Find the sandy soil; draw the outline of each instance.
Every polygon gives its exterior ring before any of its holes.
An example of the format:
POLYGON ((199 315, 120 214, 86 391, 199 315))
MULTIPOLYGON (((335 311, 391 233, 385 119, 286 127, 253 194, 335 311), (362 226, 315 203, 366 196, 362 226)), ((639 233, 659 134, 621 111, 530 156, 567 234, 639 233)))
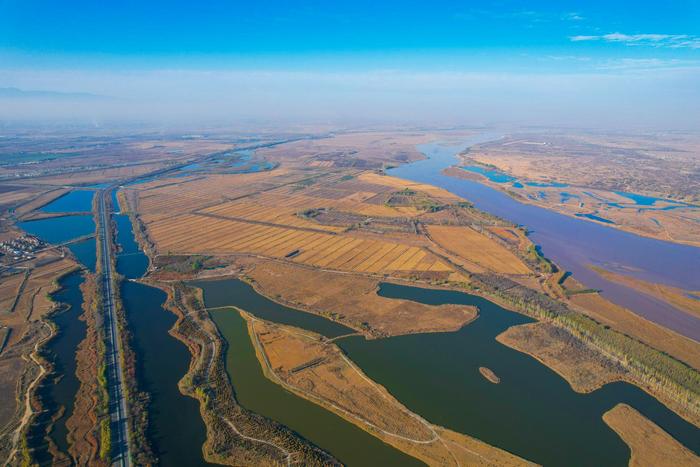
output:
POLYGON ((627 443, 631 450, 631 457, 629 463, 630 467, 669 467, 696 466, 700 465, 700 458, 655 424, 631 407, 625 404, 619 404, 603 415, 603 420, 627 443))
POLYGON ((486 367, 479 367, 479 371, 483 377, 493 384, 499 384, 500 382, 500 378, 490 369, 486 367))

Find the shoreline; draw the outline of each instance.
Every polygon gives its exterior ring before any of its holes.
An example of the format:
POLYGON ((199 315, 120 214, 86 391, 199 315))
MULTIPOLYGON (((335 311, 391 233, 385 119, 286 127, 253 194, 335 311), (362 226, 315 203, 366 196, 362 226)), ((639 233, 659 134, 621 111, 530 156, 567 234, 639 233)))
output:
POLYGON ((451 169, 462 170, 458 166, 454 165, 441 170, 441 173, 446 176, 454 178, 465 178, 495 190, 510 197, 510 198, 519 203, 537 207, 543 209, 575 219, 600 225, 605 227, 612 228, 641 237, 674 244, 700 248, 700 241, 695 242, 683 240, 675 240, 661 237, 657 235, 645 233, 641 231, 615 223, 611 224, 597 221, 586 217, 577 216, 570 212, 553 208, 547 205, 534 202, 525 198, 513 196, 511 192, 495 184, 489 183, 486 178, 478 174, 475 178, 465 177, 460 177, 459 175, 448 173, 451 169))

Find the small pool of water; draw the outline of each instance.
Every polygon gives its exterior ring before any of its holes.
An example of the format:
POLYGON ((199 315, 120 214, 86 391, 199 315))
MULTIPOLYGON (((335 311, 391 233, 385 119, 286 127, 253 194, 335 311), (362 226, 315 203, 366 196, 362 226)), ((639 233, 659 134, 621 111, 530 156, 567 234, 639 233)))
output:
POLYGON ((131 221, 128 215, 122 214, 115 214, 113 218, 117 227, 117 242, 120 247, 117 257, 116 269, 118 273, 129 279, 134 279, 142 277, 147 271, 149 263, 148 257, 141 251, 133 233, 133 229, 131 221))
POLYGON ((40 211, 53 213, 70 212, 88 212, 92 211, 92 204, 94 196, 94 191, 82 190, 73 190, 64 195, 63 195, 40 208, 40 211))
POLYGON ((645 206, 650 206, 654 205, 658 201, 663 201, 672 203, 676 204, 676 201, 655 197, 637 194, 629 192, 615 191, 614 193, 620 196, 625 197, 633 201, 636 205, 645 206))
POLYGON ((92 215, 72 215, 20 222, 17 225, 23 230, 38 237, 47 243, 56 244, 63 243, 70 240, 95 233, 95 223, 92 215))
POLYGON ((472 172, 477 173, 487 178, 491 181, 497 183, 503 183, 514 182, 518 179, 495 169, 491 169, 479 166, 470 165, 472 166, 461 166, 462 169, 472 172))
POLYGON ((615 222, 609 219, 604 218, 594 214, 586 213, 578 213, 577 212, 576 217, 581 217, 590 219, 609 224, 615 224, 615 222))
POLYGON ((96 239, 93 237, 80 242, 72 243, 68 247, 80 263, 86 267, 89 271, 94 273, 96 269, 96 239))
POLYGON ((556 182, 525 182, 525 185, 533 187, 547 187, 564 188, 570 186, 567 184, 556 182))
POLYGON ((568 202, 569 200, 574 199, 580 200, 580 196, 576 194, 572 194, 567 192, 560 192, 560 203, 564 204, 568 202))

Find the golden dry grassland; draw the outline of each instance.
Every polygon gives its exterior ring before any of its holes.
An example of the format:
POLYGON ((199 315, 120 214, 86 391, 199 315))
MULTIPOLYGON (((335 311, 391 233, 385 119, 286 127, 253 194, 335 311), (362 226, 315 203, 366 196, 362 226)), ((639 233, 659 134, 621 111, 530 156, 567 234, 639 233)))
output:
POLYGON ((469 261, 477 264, 497 273, 508 274, 527 274, 531 271, 517 256, 492 239, 466 226, 431 225, 427 227, 432 239, 443 248, 469 261))
POLYGON ((378 280, 370 278, 324 271, 280 262, 261 261, 246 269, 246 274, 254 283, 255 288, 261 293, 291 306, 331 317, 335 320, 361 331, 370 337, 387 336, 415 333, 455 331, 477 317, 477 310, 473 307, 458 305, 447 305, 433 306, 407 300, 383 298, 377 294, 378 280))
POLYGON ((630 447, 631 455, 629 463, 630 467, 688 467, 700 465, 700 458, 680 443, 654 423, 649 420, 633 408, 625 404, 619 404, 603 415, 603 419, 625 442, 630 447))
MULTIPOLYGON (((414 239, 415 234, 395 232, 384 236, 352 230, 352 225, 331 225, 320 223, 303 215, 307 210, 328 209, 368 219, 410 219, 424 213, 418 206, 390 206, 386 201, 392 193, 408 190, 421 193, 438 203, 456 203, 461 200, 444 190, 366 171, 353 171, 354 175, 327 173, 303 172, 282 166, 275 171, 235 175, 213 175, 184 179, 164 179, 129 188, 127 196, 133 209, 137 211, 156 254, 202 254, 213 255, 246 254, 279 259, 325 269, 368 274, 404 276, 417 273, 433 278, 448 279, 458 272, 450 262, 433 253, 414 239)), ((474 230, 465 230, 475 248, 462 247, 461 252, 473 255, 486 266, 524 275, 530 270, 505 247, 474 230)))
POLYGON ((26 276, 24 272, 0 278, 0 328, 9 335, 0 354, 0 437, 0 457, 6 456, 12 447, 15 431, 21 420, 28 421, 25 404, 29 399, 24 395, 29 386, 41 374, 40 369, 30 356, 35 350, 35 346, 50 336, 51 330, 42 320, 55 307, 48 295, 56 289, 57 279, 75 268, 76 264, 68 258, 57 259, 35 267, 26 276))

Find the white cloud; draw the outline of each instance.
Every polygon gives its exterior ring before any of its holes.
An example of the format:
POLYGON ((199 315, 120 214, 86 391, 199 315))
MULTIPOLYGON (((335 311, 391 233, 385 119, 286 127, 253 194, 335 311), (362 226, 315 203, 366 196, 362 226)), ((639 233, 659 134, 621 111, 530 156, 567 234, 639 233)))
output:
POLYGON ((631 71, 644 70, 681 69, 679 68, 692 69, 700 69, 700 60, 665 59, 657 58, 623 58, 606 61, 597 65, 597 68, 601 70, 615 70, 624 71, 629 70, 631 71))
POLYGON ((569 37, 572 42, 595 41, 602 41, 612 43, 621 43, 630 46, 644 46, 674 48, 683 48, 700 49, 700 37, 692 35, 682 34, 625 34, 616 32, 602 35, 578 35, 569 37))
POLYGON ((570 12, 562 15, 562 19, 564 20, 573 21, 582 21, 586 19, 585 17, 578 13, 574 12, 570 12))

